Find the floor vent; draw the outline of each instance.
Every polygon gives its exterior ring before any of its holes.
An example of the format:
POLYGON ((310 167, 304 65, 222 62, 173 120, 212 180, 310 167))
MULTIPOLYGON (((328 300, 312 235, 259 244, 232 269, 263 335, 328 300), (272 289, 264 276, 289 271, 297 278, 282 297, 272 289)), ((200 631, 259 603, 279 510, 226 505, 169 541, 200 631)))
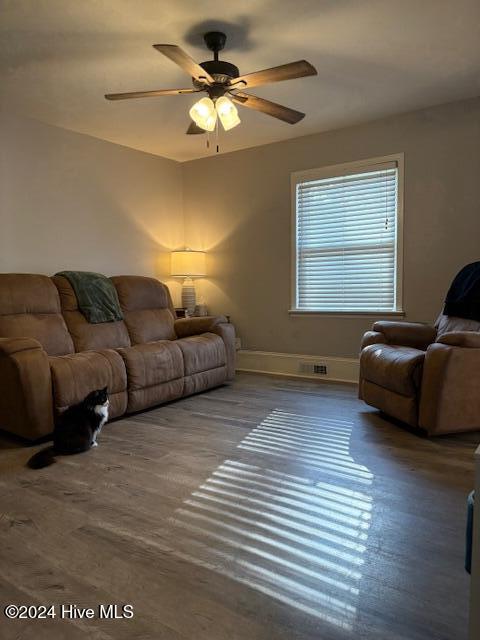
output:
POLYGON ((324 364, 315 364, 311 362, 299 362, 299 371, 302 373, 307 374, 328 375, 327 366, 324 364))
POLYGON ((315 364, 317 365, 313 365, 313 369, 314 373, 322 375, 327 375, 327 366, 322 364, 323 365, 315 364))

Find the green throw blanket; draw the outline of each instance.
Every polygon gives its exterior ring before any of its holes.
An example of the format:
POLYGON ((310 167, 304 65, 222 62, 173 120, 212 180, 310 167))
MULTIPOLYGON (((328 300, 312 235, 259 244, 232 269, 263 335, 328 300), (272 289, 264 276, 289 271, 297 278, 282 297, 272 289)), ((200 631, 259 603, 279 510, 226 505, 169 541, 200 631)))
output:
POLYGON ((111 281, 104 275, 92 272, 74 271, 63 271, 56 274, 56 275, 65 277, 71 285, 76 295, 79 308, 89 323, 101 323, 122 320, 123 318, 116 289, 111 281))

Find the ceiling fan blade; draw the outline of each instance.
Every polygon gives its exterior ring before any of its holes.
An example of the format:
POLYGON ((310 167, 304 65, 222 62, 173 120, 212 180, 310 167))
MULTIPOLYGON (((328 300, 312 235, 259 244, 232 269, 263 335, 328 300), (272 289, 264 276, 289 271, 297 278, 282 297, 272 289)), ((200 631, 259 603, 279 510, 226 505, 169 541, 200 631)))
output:
POLYGON ((230 85, 241 88, 250 88, 270 83, 293 79, 313 75, 317 75, 317 71, 311 64, 304 60, 294 62, 267 69, 255 72, 231 80, 230 85))
POLYGON ((237 103, 245 107, 259 111, 288 123, 291 124, 295 124, 304 118, 305 114, 301 112, 292 109, 267 100, 262 98, 241 92, 230 94, 232 100, 237 103))
POLYGON ((137 98, 153 97, 164 96, 169 96, 194 93, 200 91, 197 89, 186 88, 184 89, 167 89, 161 90, 143 91, 123 93, 108 94, 104 95, 107 100, 117 100, 137 98))
POLYGON ((195 122, 191 122, 186 132, 187 135, 193 135, 202 134, 206 133, 206 131, 200 127, 197 126, 195 122))
POLYGON ((214 79, 182 49, 176 45, 164 44, 154 44, 153 47, 174 62, 196 80, 207 83, 213 83, 214 79))

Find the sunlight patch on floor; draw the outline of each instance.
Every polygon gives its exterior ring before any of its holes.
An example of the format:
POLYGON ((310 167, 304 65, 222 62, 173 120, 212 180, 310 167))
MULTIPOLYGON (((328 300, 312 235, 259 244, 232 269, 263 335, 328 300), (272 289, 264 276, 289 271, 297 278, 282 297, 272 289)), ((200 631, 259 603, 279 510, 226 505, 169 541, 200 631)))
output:
POLYGON ((353 424, 345 420, 307 416, 275 409, 238 444, 239 460, 225 460, 177 509, 171 521, 182 533, 196 553, 189 553, 189 561, 208 564, 227 576, 310 615, 349 630, 355 618, 367 540, 372 517, 372 498, 366 491, 373 481, 373 475, 368 468, 355 462, 350 453, 350 440, 353 424))

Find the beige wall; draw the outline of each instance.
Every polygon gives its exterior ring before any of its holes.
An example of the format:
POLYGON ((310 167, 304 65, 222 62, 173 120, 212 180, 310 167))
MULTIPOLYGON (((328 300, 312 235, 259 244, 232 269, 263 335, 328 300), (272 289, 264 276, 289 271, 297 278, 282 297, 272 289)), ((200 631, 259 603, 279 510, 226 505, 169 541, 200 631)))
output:
POLYGON ((209 278, 197 283, 200 295, 214 313, 230 313, 246 348, 265 351, 355 357, 361 333, 371 325, 372 318, 309 316, 290 316, 290 174, 295 171, 395 153, 405 152, 405 179, 404 300, 408 319, 431 320, 436 316, 451 278, 463 264, 480 258, 480 99, 433 108, 354 127, 185 163, 178 163, 23 118, 0 115, 0 271, 39 272, 50 274, 63 269, 95 270, 108 274, 128 273, 158 276, 172 286, 174 297, 178 302, 179 284, 168 279, 168 251, 185 243, 193 248, 208 250, 209 278))
MULTIPOLYGON (((0 271, 36 272, 50 274, 63 269, 93 270, 108 274, 137 274, 157 276, 165 280, 168 273, 168 252, 183 245, 183 226, 181 165, 175 162, 27 119, 1 114, 0 120, 0 271)), ((173 283, 174 294, 178 294, 179 284, 173 283)))
POLYGON ((357 354, 360 336, 371 324, 373 318, 312 316, 292 317, 287 312, 290 302, 290 174, 296 171, 401 152, 405 154, 404 304, 407 319, 431 321, 436 317, 450 281, 457 270, 466 263, 480 258, 480 100, 476 99, 415 112, 363 125, 184 163, 184 203, 186 242, 192 248, 209 250, 210 278, 199 283, 205 299, 212 311, 230 313, 238 328, 244 348, 267 351, 352 357, 357 354))

